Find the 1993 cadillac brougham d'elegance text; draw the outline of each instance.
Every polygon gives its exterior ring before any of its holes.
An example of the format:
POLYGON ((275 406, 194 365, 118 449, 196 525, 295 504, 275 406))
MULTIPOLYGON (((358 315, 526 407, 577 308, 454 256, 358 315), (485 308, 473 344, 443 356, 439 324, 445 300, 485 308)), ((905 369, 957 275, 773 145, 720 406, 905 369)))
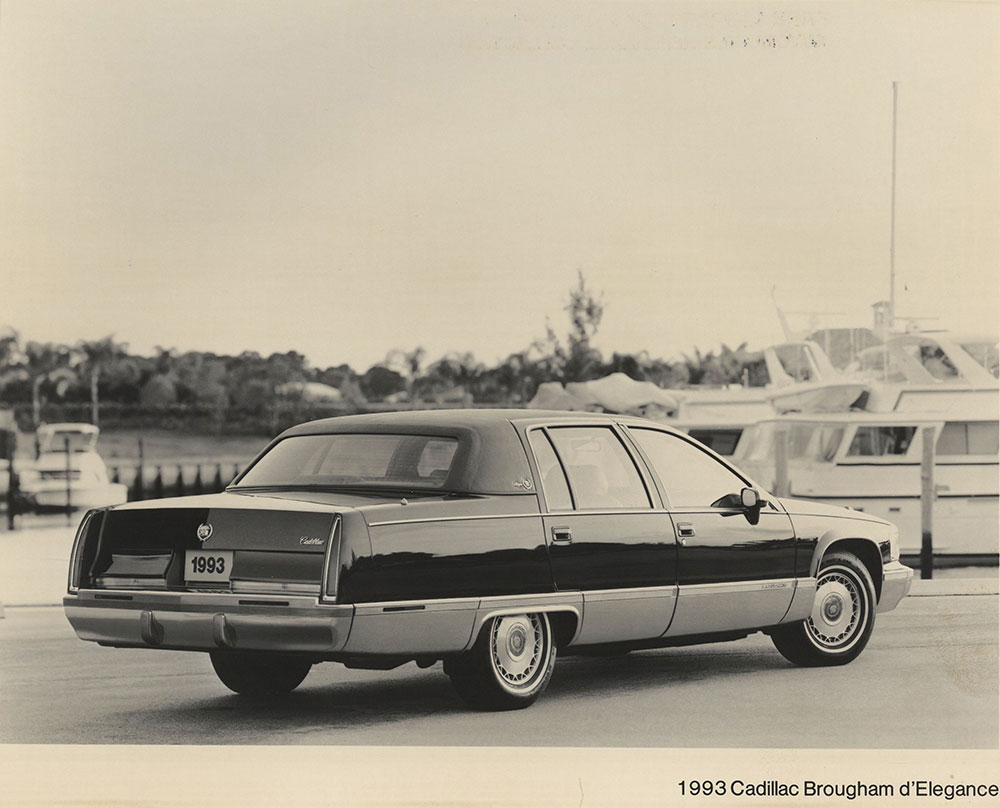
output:
POLYGON ((459 695, 474 708, 505 709, 527 706, 545 690, 559 653, 603 653, 736 639, 763 630, 788 660, 806 666, 845 664, 856 658, 869 640, 877 613, 893 609, 909 590, 913 572, 899 563, 897 530, 881 519, 826 505, 770 497, 734 467, 683 434, 647 420, 609 415, 512 410, 442 410, 338 417, 299 425, 284 432, 221 494, 132 503, 90 511, 81 522, 71 557, 65 612, 80 638, 111 646, 207 651, 221 682, 238 693, 260 696, 292 691, 318 661, 338 661, 350 667, 387 669, 412 661, 425 668, 440 660, 459 695))

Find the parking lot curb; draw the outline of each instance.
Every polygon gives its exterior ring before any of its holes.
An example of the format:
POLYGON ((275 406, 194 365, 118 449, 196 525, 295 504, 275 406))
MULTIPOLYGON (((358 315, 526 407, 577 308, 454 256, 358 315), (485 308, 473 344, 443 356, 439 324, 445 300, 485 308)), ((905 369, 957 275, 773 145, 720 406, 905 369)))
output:
POLYGON ((926 580, 914 578, 909 597, 918 597, 981 595, 1000 595, 1000 579, 992 578, 926 580))

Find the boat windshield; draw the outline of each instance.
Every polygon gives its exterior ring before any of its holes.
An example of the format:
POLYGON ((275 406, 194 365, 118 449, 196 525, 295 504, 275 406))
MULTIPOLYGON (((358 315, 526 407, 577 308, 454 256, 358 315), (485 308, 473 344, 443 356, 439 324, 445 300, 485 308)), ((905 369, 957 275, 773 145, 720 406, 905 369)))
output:
POLYGON ((1000 358, 998 358, 998 346, 997 342, 983 341, 961 343, 961 346, 974 360, 987 370, 995 377, 1000 377, 1000 358))
POLYGON ((328 434, 291 436, 274 445, 236 484, 235 488, 274 487, 284 488, 358 486, 367 487, 442 488, 449 475, 458 445, 456 438, 433 436, 381 434, 328 434))
POLYGON ((901 346, 902 350, 918 361, 933 378, 940 381, 950 381, 957 380, 960 375, 958 370, 943 348, 936 341, 928 339, 901 346))

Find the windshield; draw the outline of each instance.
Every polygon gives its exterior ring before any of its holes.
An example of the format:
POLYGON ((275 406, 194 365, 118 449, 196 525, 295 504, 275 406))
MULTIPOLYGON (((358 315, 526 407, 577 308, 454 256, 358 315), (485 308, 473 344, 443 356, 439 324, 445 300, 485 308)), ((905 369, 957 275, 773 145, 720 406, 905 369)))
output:
POLYGON ((280 441, 251 468, 237 484, 235 488, 270 487, 316 487, 365 486, 441 488, 449 475, 458 444, 455 438, 413 435, 367 434, 330 434, 293 436, 280 441))

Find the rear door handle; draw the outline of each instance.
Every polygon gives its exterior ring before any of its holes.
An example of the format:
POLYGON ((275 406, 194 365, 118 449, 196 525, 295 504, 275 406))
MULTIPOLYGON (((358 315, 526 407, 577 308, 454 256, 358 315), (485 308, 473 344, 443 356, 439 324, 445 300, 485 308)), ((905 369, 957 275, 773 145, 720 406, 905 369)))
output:
POLYGON ((566 527, 552 527, 551 531, 553 543, 572 543, 572 536, 570 528, 566 527))
POLYGON ((680 544, 684 545, 687 538, 693 538, 696 534, 694 524, 689 522, 678 522, 676 525, 677 534, 680 544))

